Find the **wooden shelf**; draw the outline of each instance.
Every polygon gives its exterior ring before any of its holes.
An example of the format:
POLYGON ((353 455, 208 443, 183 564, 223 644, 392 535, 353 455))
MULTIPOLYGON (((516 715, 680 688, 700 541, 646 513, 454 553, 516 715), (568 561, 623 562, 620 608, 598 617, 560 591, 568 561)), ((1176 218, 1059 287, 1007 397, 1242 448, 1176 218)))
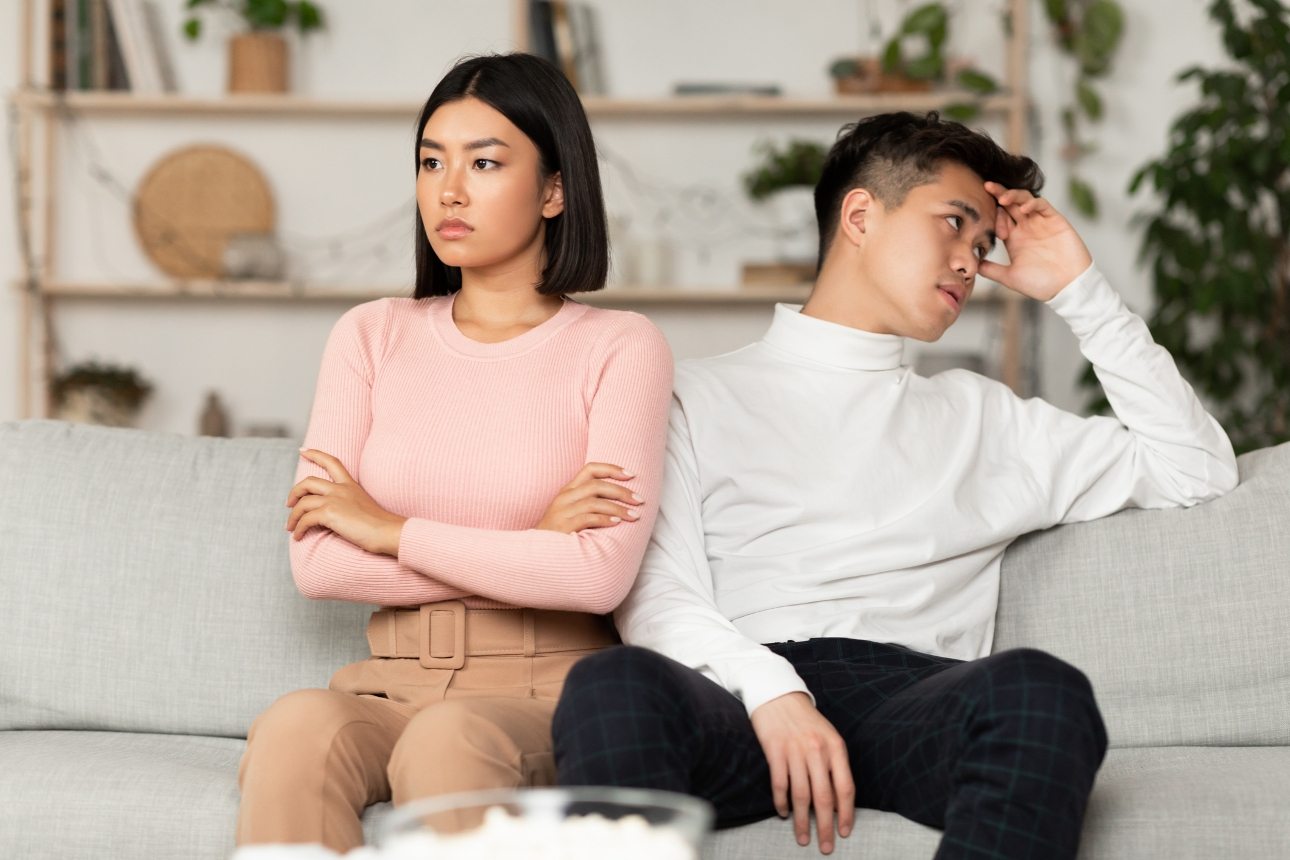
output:
MULTIPOLYGON (((52 298, 81 299, 154 299, 288 300, 292 301, 358 303, 389 296, 409 296, 410 287, 359 287, 310 285, 300 282, 258 281, 180 280, 170 282, 134 283, 49 282, 43 285, 40 294, 52 298)), ((603 307, 682 306, 741 306, 805 302, 811 286, 801 284, 780 286, 660 287, 614 286, 601 291, 573 295, 576 300, 603 307)), ((968 305, 997 304, 1024 301, 1020 294, 1001 288, 994 287, 976 291, 968 305)))
MULTIPOLYGON (((234 95, 199 99, 180 95, 144 96, 121 92, 78 92, 18 91, 11 98, 19 107, 41 110, 68 109, 87 114, 107 116, 172 116, 217 115, 223 116, 356 117, 405 119, 416 116, 422 103, 409 101, 320 100, 289 96, 234 95)), ((587 96, 582 100, 590 118, 654 119, 672 117, 685 119, 755 117, 853 117, 895 110, 931 111, 975 98, 966 92, 931 92, 909 94, 895 93, 801 99, 788 97, 703 95, 652 99, 630 99, 587 96)), ((981 101, 986 112, 1004 113, 1014 105, 1010 95, 994 95, 981 101)))

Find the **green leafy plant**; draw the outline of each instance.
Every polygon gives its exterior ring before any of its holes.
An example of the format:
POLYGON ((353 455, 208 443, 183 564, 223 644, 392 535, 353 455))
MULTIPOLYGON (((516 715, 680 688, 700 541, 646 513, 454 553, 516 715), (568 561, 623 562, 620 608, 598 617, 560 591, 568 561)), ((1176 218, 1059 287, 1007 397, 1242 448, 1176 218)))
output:
POLYGON ((202 31, 202 20, 195 14, 203 8, 217 8, 240 17, 251 31, 279 30, 294 25, 302 35, 321 28, 324 24, 322 12, 314 3, 303 0, 296 2, 289 0, 187 0, 186 9, 189 14, 183 26, 183 31, 190 40, 198 39, 202 31))
MULTIPOLYGON (((1161 204, 1147 219, 1141 250, 1152 271, 1156 306, 1149 322, 1156 340, 1171 353, 1229 435, 1238 453, 1290 440, 1290 120, 1290 9, 1277 0, 1247 0, 1240 15, 1231 0, 1214 0, 1208 14, 1221 25, 1229 62, 1219 69, 1188 68, 1177 80, 1199 82, 1201 102, 1173 121, 1166 153, 1142 166, 1131 179, 1130 194, 1150 183, 1161 204)), ((1090 368, 1083 382, 1096 385, 1090 368)))
POLYGON ((119 407, 132 411, 142 405, 152 391, 152 386, 133 369, 89 360, 71 366, 54 378, 51 383, 51 392, 56 404, 62 405, 71 393, 78 390, 93 389, 119 407))
POLYGON ((1094 81, 1107 75, 1122 38, 1124 27, 1124 13, 1117 0, 1044 0, 1043 6, 1059 49, 1075 63, 1076 70, 1071 103, 1060 111, 1064 140, 1062 153, 1070 168, 1068 191, 1075 210, 1090 218, 1097 218, 1098 204, 1093 186, 1078 174, 1078 162, 1097 148, 1082 135, 1083 124, 1099 122, 1104 114, 1103 102, 1094 81))
MULTIPOLYGON (((999 91, 999 85, 992 76, 971 67, 959 69, 951 74, 943 49, 949 34, 949 14, 943 2, 930 2, 912 9, 903 19, 895 32, 884 45, 880 66, 883 74, 902 77, 909 80, 951 84, 976 96, 975 100, 949 105, 942 111, 946 116, 961 121, 969 120, 980 112, 980 99, 999 91), (911 42, 917 48, 910 54, 911 42)), ((857 76, 865 73, 860 62, 851 58, 835 60, 828 70, 834 79, 857 76)))
POLYGON ((756 145, 755 150, 761 157, 761 162, 742 176, 746 191, 754 201, 763 200, 781 189, 796 186, 814 187, 822 173, 827 151, 825 145, 812 141, 796 139, 789 141, 782 149, 764 140, 756 145))

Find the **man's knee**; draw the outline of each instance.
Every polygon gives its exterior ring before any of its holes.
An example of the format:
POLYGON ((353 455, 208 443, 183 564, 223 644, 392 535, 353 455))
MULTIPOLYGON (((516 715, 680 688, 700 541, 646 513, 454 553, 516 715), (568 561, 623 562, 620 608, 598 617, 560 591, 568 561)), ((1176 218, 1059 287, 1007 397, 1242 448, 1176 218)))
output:
POLYGON ((576 712, 586 707, 599 711, 607 704, 618 703, 625 705, 630 702, 633 707, 648 707, 648 701, 658 699, 658 693, 665 693, 671 686, 672 666, 668 658, 647 649, 625 645, 606 649, 579 660, 571 669, 566 679, 557 710, 557 721, 562 712, 576 712))
POLYGON ((1064 733, 1083 733, 1101 758, 1106 748, 1106 732, 1090 682, 1084 673, 1070 664, 1046 652, 1031 648, 1019 648, 998 653, 986 659, 989 663, 986 679, 989 699, 997 711, 1005 712, 1017 719, 1042 723, 1064 733))

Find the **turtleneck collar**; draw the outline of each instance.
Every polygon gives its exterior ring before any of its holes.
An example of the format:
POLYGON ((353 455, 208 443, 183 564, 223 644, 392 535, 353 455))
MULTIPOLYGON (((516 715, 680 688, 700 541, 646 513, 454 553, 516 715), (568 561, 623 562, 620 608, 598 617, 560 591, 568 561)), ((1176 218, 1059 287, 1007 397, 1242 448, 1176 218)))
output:
POLYGON ((902 365, 905 338, 899 336, 868 332, 802 314, 802 306, 780 303, 775 306, 773 321, 762 342, 772 347, 819 364, 850 370, 879 371, 896 369, 902 365))

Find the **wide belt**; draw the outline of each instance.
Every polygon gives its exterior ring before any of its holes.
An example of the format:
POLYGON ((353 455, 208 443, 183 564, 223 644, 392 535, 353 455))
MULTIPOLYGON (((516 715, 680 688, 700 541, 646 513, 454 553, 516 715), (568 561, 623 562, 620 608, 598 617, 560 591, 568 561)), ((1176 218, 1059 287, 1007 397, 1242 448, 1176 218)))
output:
POLYGON ((605 648, 619 641, 606 617, 584 613, 512 608, 504 609, 473 609, 456 600, 422 605, 413 609, 383 609, 371 614, 367 629, 367 638, 373 657, 416 658, 424 668, 461 669, 467 657, 515 655, 532 656, 543 653, 605 648))

